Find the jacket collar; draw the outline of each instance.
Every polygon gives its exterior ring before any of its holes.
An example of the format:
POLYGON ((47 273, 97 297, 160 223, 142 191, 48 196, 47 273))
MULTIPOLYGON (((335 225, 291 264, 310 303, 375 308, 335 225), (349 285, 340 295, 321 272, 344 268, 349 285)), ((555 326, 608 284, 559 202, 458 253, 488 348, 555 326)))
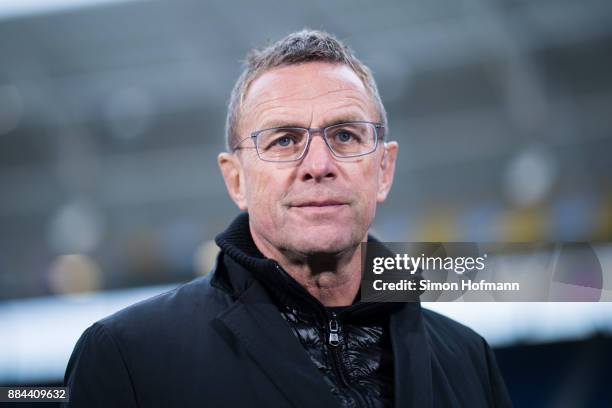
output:
MULTIPOLYGON (((234 276, 239 270, 243 276, 239 277, 235 276, 229 278, 237 283, 243 280, 257 279, 270 294, 272 298, 279 306, 286 305, 306 304, 312 307, 323 306, 289 275, 285 272, 275 260, 264 257, 255 244, 250 233, 249 218, 247 213, 241 213, 225 231, 216 237, 216 243, 231 261, 243 267, 238 270, 234 268, 229 268, 234 276)), ((238 289, 245 287, 241 285, 238 289)))
POLYGON ((216 237, 215 240, 218 246, 233 259, 244 267, 256 273, 273 267, 273 261, 264 257, 255 244, 250 233, 249 218, 248 213, 242 213, 234 219, 234 220, 227 229, 216 237))

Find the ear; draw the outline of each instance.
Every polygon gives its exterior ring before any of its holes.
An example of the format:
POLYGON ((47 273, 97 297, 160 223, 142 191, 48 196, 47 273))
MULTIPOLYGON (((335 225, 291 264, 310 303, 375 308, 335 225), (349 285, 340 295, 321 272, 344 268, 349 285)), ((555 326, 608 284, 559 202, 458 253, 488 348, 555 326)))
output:
POLYGON ((238 157, 234 154, 224 152, 218 155, 218 164, 222 173, 226 187, 231 198, 242 211, 247 211, 247 202, 244 189, 244 175, 242 165, 238 157))
POLYGON ((377 202, 381 203, 385 201, 391 188, 394 176, 397 154, 399 147, 398 142, 392 141, 394 142, 385 142, 383 146, 384 148, 383 156, 379 168, 379 183, 377 195, 377 202))

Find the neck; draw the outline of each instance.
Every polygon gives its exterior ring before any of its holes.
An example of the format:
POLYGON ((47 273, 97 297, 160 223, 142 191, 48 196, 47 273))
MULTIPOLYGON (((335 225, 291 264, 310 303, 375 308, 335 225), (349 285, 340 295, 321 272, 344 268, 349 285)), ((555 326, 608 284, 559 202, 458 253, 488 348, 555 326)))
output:
POLYGON ((338 253, 302 254, 287 250, 280 250, 265 240, 252 233, 255 244, 264 256, 276 260, 290 276, 306 289, 309 293, 325 306, 347 306, 352 304, 359 290, 361 277, 361 252, 360 244, 338 253))

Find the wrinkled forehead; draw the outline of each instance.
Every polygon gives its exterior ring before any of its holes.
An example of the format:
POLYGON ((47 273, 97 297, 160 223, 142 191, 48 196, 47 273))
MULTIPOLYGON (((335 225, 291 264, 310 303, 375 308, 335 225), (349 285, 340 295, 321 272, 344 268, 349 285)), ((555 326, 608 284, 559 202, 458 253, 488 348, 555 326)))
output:
POLYGON ((324 89, 335 90, 352 89, 367 92, 366 88, 361 80, 351 68, 344 64, 337 64, 326 62, 310 62, 276 67, 264 72, 251 82, 246 99, 257 99, 268 94, 274 94, 287 88, 291 88, 300 93, 306 98, 316 96, 317 90, 324 89), (315 83, 310 81, 316 79, 315 83))
POLYGON ((307 109, 313 105, 324 103, 333 109, 335 100, 338 106, 352 105, 370 113, 376 111, 372 96, 358 75, 348 65, 323 62, 309 62, 301 64, 277 67, 263 73, 251 83, 244 99, 242 112, 244 119, 258 117, 264 112, 273 114, 284 109, 307 109))

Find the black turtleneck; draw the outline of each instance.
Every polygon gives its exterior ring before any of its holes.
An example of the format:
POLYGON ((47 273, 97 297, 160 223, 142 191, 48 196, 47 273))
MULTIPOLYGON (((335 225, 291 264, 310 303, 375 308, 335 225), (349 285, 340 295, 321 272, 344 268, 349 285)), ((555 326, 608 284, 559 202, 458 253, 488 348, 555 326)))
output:
POLYGON ((302 345, 344 407, 385 407, 393 405, 393 364, 392 349, 389 333, 389 313, 400 305, 396 303, 369 303, 357 301, 353 305, 342 307, 325 307, 294 279, 274 260, 265 258, 254 243, 250 231, 248 214, 244 213, 237 217, 227 230, 216 237, 216 242, 225 254, 244 267, 262 284, 302 345))

